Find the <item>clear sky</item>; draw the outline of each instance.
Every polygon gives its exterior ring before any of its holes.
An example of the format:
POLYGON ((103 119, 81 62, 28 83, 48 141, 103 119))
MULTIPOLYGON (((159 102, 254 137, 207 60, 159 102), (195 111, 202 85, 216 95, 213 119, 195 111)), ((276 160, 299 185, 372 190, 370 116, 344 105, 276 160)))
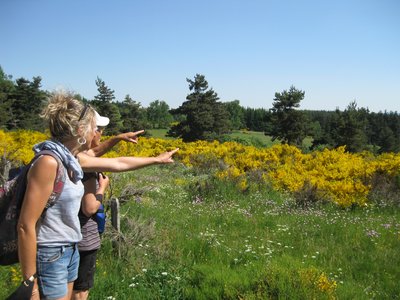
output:
POLYGON ((154 100, 164 100, 172 109, 180 106, 190 92, 185 78, 193 79, 197 73, 203 75, 222 101, 240 100, 240 106, 271 109, 275 93, 290 89, 291 85, 306 92, 300 108, 318 110, 344 110, 350 102, 356 101, 359 107, 368 108, 372 111, 400 111, 400 0, 239 0, 135 0, 0 0, 0 65, 6 73, 16 78, 23 77, 31 80, 33 76, 42 76, 42 88, 52 90, 62 87, 76 92, 91 100, 97 93, 95 82, 97 76, 104 80, 107 86, 115 91, 116 100, 122 100, 128 94, 145 107, 154 100))

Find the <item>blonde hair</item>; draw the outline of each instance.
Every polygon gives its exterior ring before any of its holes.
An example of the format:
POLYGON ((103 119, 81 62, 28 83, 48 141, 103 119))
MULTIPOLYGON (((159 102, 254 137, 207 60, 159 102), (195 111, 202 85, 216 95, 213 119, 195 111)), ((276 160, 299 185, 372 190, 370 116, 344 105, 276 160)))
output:
POLYGON ((79 137, 85 137, 92 128, 93 121, 95 117, 94 109, 91 107, 84 104, 80 101, 74 98, 72 94, 68 92, 55 92, 50 95, 48 104, 41 113, 41 117, 47 120, 49 129, 52 137, 60 141, 64 141, 79 137))

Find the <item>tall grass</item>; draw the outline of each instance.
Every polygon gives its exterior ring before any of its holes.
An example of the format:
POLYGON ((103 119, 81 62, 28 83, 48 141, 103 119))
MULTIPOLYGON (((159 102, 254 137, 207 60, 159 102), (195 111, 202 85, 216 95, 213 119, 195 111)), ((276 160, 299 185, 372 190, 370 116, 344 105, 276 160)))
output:
MULTIPOLYGON (((182 166, 178 165, 164 168, 153 168, 116 176, 113 181, 115 190, 120 190, 129 183, 139 188, 147 187, 146 191, 123 205, 125 213, 124 234, 129 235, 132 229, 127 220, 132 219, 141 232, 152 232, 131 244, 126 244, 121 266, 111 274, 102 270, 114 270, 115 259, 110 245, 106 242, 99 260, 99 270, 93 295, 100 297, 113 296, 119 299, 320 299, 394 299, 400 292, 396 278, 400 278, 398 250, 400 245, 399 233, 400 221, 398 210, 393 208, 377 209, 342 210, 329 206, 316 206, 306 209, 297 208, 292 200, 266 189, 254 191, 241 192, 228 182, 221 182, 205 174, 194 174, 182 166), (103 286, 102 282, 111 282, 115 287, 103 286)), ((138 228, 131 232, 138 236, 138 228)))
MULTIPOLYGON (((205 172, 195 171, 178 164, 169 166, 151 167, 128 173, 112 174, 112 195, 122 200, 122 236, 118 237, 121 257, 117 253, 115 243, 116 235, 109 225, 103 238, 102 247, 98 259, 95 286, 91 292, 91 299, 397 299, 400 294, 399 278, 400 220, 399 209, 392 207, 344 210, 328 205, 317 204, 306 208, 297 207, 295 200, 264 187, 240 191, 231 182, 218 180, 205 172)), ((4 297, 18 281, 9 268, 1 267, 0 272, 0 299, 4 297)))

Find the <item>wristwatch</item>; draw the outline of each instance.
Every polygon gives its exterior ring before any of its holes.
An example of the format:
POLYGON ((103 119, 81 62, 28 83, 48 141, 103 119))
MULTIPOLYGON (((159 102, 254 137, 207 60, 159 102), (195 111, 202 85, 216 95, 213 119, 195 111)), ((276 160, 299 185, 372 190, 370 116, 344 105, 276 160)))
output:
POLYGON ((34 280, 37 278, 37 274, 36 273, 34 274, 24 281, 23 280, 23 284, 26 286, 27 286, 31 285, 29 284, 35 281, 34 280))
POLYGON ((103 194, 96 194, 95 196, 97 201, 102 202, 104 197, 103 194))

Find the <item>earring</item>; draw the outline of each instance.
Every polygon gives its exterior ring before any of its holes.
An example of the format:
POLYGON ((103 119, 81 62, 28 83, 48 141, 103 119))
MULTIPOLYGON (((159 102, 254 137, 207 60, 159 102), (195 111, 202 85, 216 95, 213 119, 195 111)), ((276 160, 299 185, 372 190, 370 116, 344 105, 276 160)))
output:
POLYGON ((86 144, 86 139, 83 137, 79 137, 77 141, 78 143, 78 144, 82 145, 86 144))

